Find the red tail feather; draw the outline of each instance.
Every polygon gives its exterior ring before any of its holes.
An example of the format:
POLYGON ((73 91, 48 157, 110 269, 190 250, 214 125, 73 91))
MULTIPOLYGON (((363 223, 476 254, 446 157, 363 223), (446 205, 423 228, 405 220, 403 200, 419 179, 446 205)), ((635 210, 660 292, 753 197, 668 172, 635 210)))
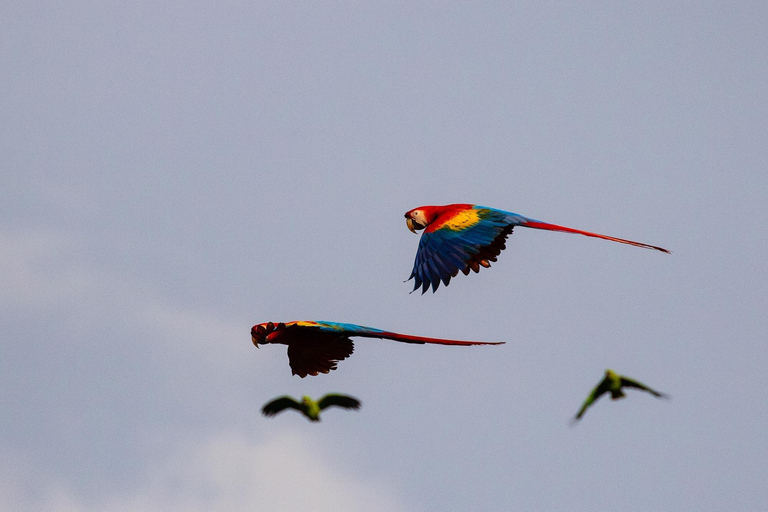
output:
POLYGON ((444 339, 424 337, 387 332, 383 332, 376 335, 376 337, 384 338, 407 343, 454 345, 466 346, 473 345, 494 345, 503 344, 506 342, 482 342, 444 339))
POLYGON ((671 253, 670 251, 661 247, 651 245, 639 242, 609 236, 600 234, 542 222, 536 221, 529 221, 521 225, 524 227, 546 230, 579 234, 583 235, 627 244, 639 247, 657 250, 666 253, 671 253))

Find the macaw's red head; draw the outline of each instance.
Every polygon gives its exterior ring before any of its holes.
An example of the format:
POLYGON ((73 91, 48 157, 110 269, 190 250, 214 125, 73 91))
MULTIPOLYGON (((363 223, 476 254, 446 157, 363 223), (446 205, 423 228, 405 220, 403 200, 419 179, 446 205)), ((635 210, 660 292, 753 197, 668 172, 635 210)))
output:
POLYGON ((441 206, 422 206, 411 210, 405 213, 406 222, 409 229, 413 232, 424 229, 437 220, 438 224, 436 226, 440 224, 440 219, 444 219, 449 218, 459 212, 473 208, 473 204, 452 204, 441 206))
POLYGON ((420 207, 411 210, 405 213, 406 223, 409 230, 414 233, 418 230, 424 229, 432 219, 428 217, 428 212, 426 209, 431 207, 420 207))
POLYGON ((286 328, 284 323, 275 324, 272 322, 258 324, 253 326, 251 332, 253 344, 258 348, 260 344, 265 344, 269 343, 268 336, 276 330, 280 330, 286 328))

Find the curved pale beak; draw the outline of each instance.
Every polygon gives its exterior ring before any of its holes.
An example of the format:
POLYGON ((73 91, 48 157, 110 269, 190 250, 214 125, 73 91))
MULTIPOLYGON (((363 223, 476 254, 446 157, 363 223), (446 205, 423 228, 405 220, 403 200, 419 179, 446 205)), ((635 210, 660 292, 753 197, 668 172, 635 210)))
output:
POLYGON ((264 341, 265 337, 266 330, 263 325, 259 324, 253 327, 251 331, 252 342, 256 348, 259 348, 259 343, 264 341))
POLYGON ((409 217, 407 218, 406 219, 406 223, 408 228, 411 232, 415 234, 417 233, 415 227, 414 221, 409 217))

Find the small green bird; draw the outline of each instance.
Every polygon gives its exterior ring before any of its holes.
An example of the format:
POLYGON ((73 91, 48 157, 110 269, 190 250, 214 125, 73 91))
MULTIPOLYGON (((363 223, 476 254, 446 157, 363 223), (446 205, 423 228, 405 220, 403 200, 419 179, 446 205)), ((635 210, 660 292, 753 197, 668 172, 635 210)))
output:
POLYGON ((605 393, 610 392, 612 400, 623 399, 625 395, 622 389, 624 387, 631 387, 646 391, 660 398, 668 398, 668 395, 656 391, 637 381, 628 378, 618 374, 611 369, 607 369, 604 377, 600 383, 594 388, 583 404, 581 408, 573 420, 573 422, 579 420, 590 406, 605 393))
POLYGON ((279 397, 265 404, 262 409, 262 413, 267 417, 271 417, 288 408, 296 409, 306 416, 311 421, 317 422, 320 421, 319 415, 320 411, 332 406, 338 406, 347 409, 352 409, 356 410, 360 408, 361 402, 355 398, 350 396, 339 394, 327 394, 317 401, 305 395, 300 402, 289 396, 285 396, 279 397))

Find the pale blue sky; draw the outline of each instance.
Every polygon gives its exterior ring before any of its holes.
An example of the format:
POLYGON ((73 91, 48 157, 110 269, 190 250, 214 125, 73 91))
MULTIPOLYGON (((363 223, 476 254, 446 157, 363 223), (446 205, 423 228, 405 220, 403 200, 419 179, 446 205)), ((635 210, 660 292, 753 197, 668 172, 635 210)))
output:
POLYGON ((367 510, 420 512, 454 510, 752 510, 768 508, 767 375, 768 191, 768 8, 761 2, 387 3, 148 3, 27 1, 0 5, 0 329, 0 508, 48 511, 199 510, 367 510), (457 279, 434 295, 407 294, 418 238, 407 231, 402 214, 416 205, 477 202, 551 222, 668 247, 672 256, 579 236, 517 229, 493 269, 457 279), (261 321, 317 320, 349 322, 418 335, 508 342, 502 347, 437 347, 358 339, 354 355, 328 376, 292 378, 283 346, 252 347, 248 329, 261 321), (268 421, 258 409, 276 394, 321 395, 330 391, 350 393, 364 402, 360 412, 328 411, 318 426, 288 412, 268 421), (568 422, 608 366, 673 396, 666 402, 631 391, 623 402, 600 401, 574 428, 568 422))

